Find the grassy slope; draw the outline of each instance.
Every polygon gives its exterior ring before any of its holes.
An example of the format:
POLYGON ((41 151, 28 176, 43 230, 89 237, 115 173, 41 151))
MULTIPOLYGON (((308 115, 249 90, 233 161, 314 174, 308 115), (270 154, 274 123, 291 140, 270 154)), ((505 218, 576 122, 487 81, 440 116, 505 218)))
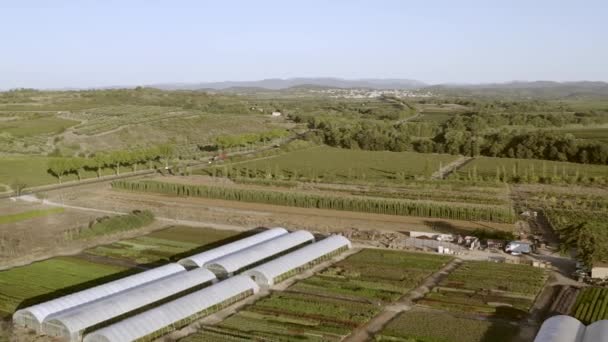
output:
POLYGON ((64 208, 52 208, 50 209, 38 210, 34 210, 13 214, 0 216, 0 224, 11 223, 27 220, 33 218, 64 212, 64 208))
POLYGON ((75 125, 79 123, 78 121, 70 120, 52 116, 44 116, 35 118, 19 120, 6 121, 4 122, 0 121, 0 132, 5 132, 17 137, 25 137, 46 134, 56 134, 61 132, 67 128, 75 125))

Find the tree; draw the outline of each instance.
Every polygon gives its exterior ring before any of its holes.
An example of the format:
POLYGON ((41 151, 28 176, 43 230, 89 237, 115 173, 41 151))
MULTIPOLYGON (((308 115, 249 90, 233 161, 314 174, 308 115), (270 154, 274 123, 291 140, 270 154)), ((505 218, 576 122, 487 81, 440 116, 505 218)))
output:
POLYGON ((76 158, 70 158, 68 161, 68 172, 72 172, 76 174, 80 182, 82 178, 82 173, 86 164, 86 160, 83 158, 74 157, 76 158))
POLYGON ((88 160, 88 166, 96 170, 97 178, 101 178, 101 169, 107 166, 108 164, 108 158, 107 154, 99 153, 98 153, 88 160))
POLYGON ((172 157, 173 157, 174 153, 174 148, 173 144, 167 143, 158 146, 158 150, 160 157, 164 159, 165 163, 165 168, 169 168, 169 162, 172 157))
POLYGON ((16 192, 18 196, 21 196, 22 192, 27 186, 27 185, 25 182, 21 181, 18 179, 16 179, 11 186, 12 189, 16 192))
POLYGON ((48 171, 52 174, 58 178, 59 183, 60 185, 62 181, 62 177, 70 170, 69 165, 67 159, 63 158, 54 158, 49 161, 48 166, 48 171))

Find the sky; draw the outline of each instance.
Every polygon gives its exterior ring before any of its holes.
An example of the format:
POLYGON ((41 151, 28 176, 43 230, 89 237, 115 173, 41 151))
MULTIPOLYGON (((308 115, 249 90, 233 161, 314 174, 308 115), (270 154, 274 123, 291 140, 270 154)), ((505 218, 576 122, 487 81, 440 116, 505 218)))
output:
POLYGON ((563 1, 559 0, 432 0, 424 1, 394 0, 319 0, 179 1, 94 0, 55 1, 0 0, 0 89, 23 87, 38 88, 129 86, 163 83, 188 83, 300 77, 379 78, 406 78, 432 83, 480 83, 541 80, 570 81, 584 80, 608 81, 608 0, 563 1))

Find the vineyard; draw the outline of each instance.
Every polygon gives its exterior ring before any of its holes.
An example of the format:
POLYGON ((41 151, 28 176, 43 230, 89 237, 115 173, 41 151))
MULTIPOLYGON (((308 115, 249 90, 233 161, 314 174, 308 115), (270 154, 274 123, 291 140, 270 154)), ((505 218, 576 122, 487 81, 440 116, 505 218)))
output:
POLYGON ((599 320, 603 320, 608 319, 608 288, 585 288, 578 295, 575 305, 571 314, 576 318, 585 324, 590 324, 599 320))
POLYGON ((585 183, 594 183, 605 184, 608 180, 608 166, 604 165, 594 165, 530 159, 500 158, 484 157, 476 157, 472 162, 468 163, 451 176, 450 178, 470 180, 495 180, 512 182, 533 183, 576 183, 580 182, 585 183))
POLYGON ((240 167, 255 170, 268 170, 273 171, 278 170, 281 174, 288 175, 297 174, 297 178, 329 180, 340 182, 358 181, 387 183, 404 182, 405 180, 424 177, 428 177, 442 166, 456 160, 456 156, 444 154, 425 154, 410 152, 367 151, 342 149, 325 146, 298 151, 283 155, 274 158, 241 164, 240 167))
POLYGON ((456 317, 450 314, 431 312, 421 312, 415 311, 403 313, 390 322, 380 334, 376 336, 376 341, 405 341, 428 342, 483 342, 487 341, 498 342, 511 342, 517 335, 519 331, 519 326, 502 322, 498 322, 460 317, 456 317))
POLYGON ((311 208, 354 211, 371 213, 395 215, 446 218, 460 220, 496 222, 501 223, 512 223, 515 218, 512 208, 497 206, 488 206, 421 201, 363 197, 330 195, 314 193, 296 192, 228 187, 178 184, 153 181, 116 181, 111 183, 113 188, 131 191, 149 192, 181 196, 188 196, 227 200, 311 208))
POLYGON ((275 292, 216 325, 205 327, 200 331, 184 340, 189 342, 202 341, 246 341, 257 340, 284 341, 340 341, 355 328, 363 324, 380 312, 383 304, 393 302, 418 284, 426 277, 439 269, 449 261, 450 257, 414 253, 369 249, 363 250, 339 262, 317 275, 299 282, 282 292, 275 292))
POLYGON ((547 279, 547 274, 544 270, 527 265, 496 263, 477 261, 466 261, 421 300, 416 304, 443 310, 519 319, 525 316, 547 279))

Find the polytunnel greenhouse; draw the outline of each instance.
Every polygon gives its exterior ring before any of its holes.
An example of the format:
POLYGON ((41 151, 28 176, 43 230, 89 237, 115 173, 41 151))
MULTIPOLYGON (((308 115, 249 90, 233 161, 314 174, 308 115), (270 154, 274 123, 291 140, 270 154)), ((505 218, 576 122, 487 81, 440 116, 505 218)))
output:
POLYGON ((278 254, 285 253, 301 245, 314 241, 314 236, 310 233, 306 231, 297 231, 292 233, 286 234, 237 252, 206 263, 204 267, 214 272, 217 276, 221 278, 233 275, 235 272, 260 263, 278 254))
POLYGON ((243 239, 241 239, 231 243, 180 260, 179 263, 188 268, 199 267, 203 267, 204 264, 208 262, 239 251, 244 249, 266 241, 288 233, 286 229, 278 227, 277 228, 273 228, 243 239))
POLYGON ((42 324, 42 332, 47 335, 60 337, 65 341, 81 341, 85 330, 92 328, 117 317, 121 317, 136 310, 144 309, 161 300, 184 293, 184 291, 198 289, 216 280, 215 275, 207 269, 199 268, 191 271, 183 271, 161 279, 141 285, 113 295, 49 316, 42 324))
POLYGON ((534 341, 535 342, 608 342, 608 320, 601 320, 586 326, 577 319, 573 317, 564 315, 557 315, 546 320, 542 325, 534 341))
POLYGON ((50 315, 58 313, 83 304, 88 303, 155 280, 181 272, 185 271, 183 266, 174 263, 149 270, 110 282, 68 295, 35 305, 16 311, 13 315, 13 322, 17 325, 33 329, 40 333, 42 322, 50 315))
POLYGON ((343 252, 351 248, 351 244, 349 240, 342 236, 338 235, 333 235, 315 243, 309 245, 244 272, 244 275, 250 276, 257 284, 265 286, 271 286, 284 280, 330 258, 343 252))
POLYGON ((242 275, 238 275, 219 282, 211 286, 136 315, 98 330, 86 335, 84 339, 85 342, 107 342, 150 341, 189 324, 194 321, 226 307, 258 292, 260 287, 248 277, 242 275))

